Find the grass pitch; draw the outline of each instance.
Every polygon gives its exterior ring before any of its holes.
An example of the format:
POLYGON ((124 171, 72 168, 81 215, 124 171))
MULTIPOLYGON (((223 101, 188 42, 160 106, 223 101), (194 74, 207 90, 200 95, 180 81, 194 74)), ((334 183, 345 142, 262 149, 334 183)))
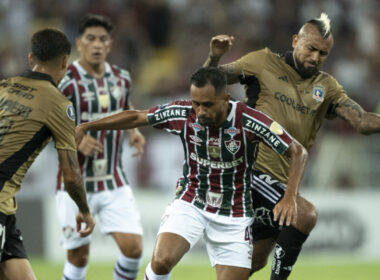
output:
MULTIPOLYGON (((358 260, 320 259, 314 260, 310 257, 299 261, 294 268, 289 280, 372 280, 379 279, 380 271, 380 261, 371 261, 367 262, 358 260)), ((171 279, 177 280, 211 280, 216 279, 214 268, 210 267, 208 260, 206 259, 203 264, 199 264, 181 263, 174 268, 171 279)), ((31 258, 31 263, 38 280, 60 280, 62 276, 62 271, 63 263, 53 263, 40 259, 35 259, 31 258)), ((102 263, 92 262, 89 266, 86 279, 91 280, 112 280, 113 263, 102 263)), ((268 264, 266 268, 254 275, 250 280, 269 280, 270 274, 270 267, 268 264)), ((143 280, 144 269, 146 264, 144 264, 139 275, 138 280, 143 280)))

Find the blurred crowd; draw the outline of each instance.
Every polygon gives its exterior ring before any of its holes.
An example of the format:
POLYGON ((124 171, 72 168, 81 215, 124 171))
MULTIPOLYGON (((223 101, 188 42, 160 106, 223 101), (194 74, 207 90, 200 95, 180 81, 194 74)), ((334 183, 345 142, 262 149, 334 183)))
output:
MULTIPOLYGON (((158 103, 187 95, 190 74, 202 65, 208 54, 210 38, 217 34, 229 34, 235 37, 234 45, 230 52, 222 59, 222 63, 231 62, 249 51, 267 46, 272 50, 280 53, 291 49, 291 36, 297 32, 302 24, 309 19, 319 17, 322 11, 330 16, 335 42, 334 48, 322 69, 334 75, 347 91, 350 97, 357 101, 365 110, 374 111, 379 101, 380 79, 380 58, 378 51, 380 44, 380 1, 375 0, 227 0, 66 0, 1 0, 0 5, 0 78, 19 73, 27 67, 26 54, 31 33, 41 27, 55 27, 64 31, 74 45, 77 34, 76 26, 80 17, 86 13, 97 13, 109 16, 114 23, 113 48, 108 60, 130 70, 133 80, 133 102, 137 108, 145 108, 158 103)), ((328 123, 323 130, 351 133, 351 129, 341 121, 328 123)), ((242 91, 241 87, 235 86, 232 91, 242 91)), ((77 58, 74 47, 71 59, 77 58)))

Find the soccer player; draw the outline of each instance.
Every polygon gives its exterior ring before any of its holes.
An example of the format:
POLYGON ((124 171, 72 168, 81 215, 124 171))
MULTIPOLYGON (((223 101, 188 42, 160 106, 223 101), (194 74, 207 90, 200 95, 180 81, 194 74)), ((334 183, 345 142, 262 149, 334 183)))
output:
POLYGON ((253 213, 250 189, 252 169, 259 141, 264 143, 279 154, 283 154, 290 159, 290 174, 287 193, 284 200, 275 208, 275 216, 281 224, 289 224, 296 220, 295 203, 296 195, 303 175, 307 154, 305 149, 296 141, 278 124, 262 113, 248 107, 244 103, 230 101, 226 86, 227 81, 224 72, 212 67, 199 69, 191 78, 190 101, 175 101, 165 105, 157 106, 145 111, 126 111, 97 121, 81 124, 76 130, 78 144, 87 131, 110 129, 128 129, 151 124, 154 128, 164 129, 180 137, 184 148, 184 168, 183 177, 178 180, 176 198, 164 216, 159 231, 156 246, 151 260, 146 269, 145 279, 154 280, 170 279, 170 272, 183 256, 201 237, 205 237, 208 252, 211 264, 216 267, 217 280, 241 280, 248 279, 251 266, 251 247, 250 228, 253 213))
MULTIPOLYGON (((307 149, 311 148, 323 120, 339 117, 346 121, 361 134, 368 134, 380 132, 380 115, 364 111, 356 102, 349 98, 341 85, 329 74, 319 70, 321 66, 328 56, 333 46, 333 37, 330 24, 330 20, 324 12, 320 17, 306 22, 292 39, 293 50, 282 55, 274 53, 267 48, 251 52, 236 61, 219 67, 223 71, 227 74, 229 83, 241 82, 246 85, 246 104, 265 113, 278 122, 307 149)), ((286 185, 289 180, 290 172, 288 159, 273 152, 264 145, 260 144, 258 156, 255 167, 252 189, 252 194, 255 211, 255 222, 253 226, 254 247, 252 268, 253 272, 258 270, 266 265, 268 256, 275 246, 275 251, 272 267, 271 280, 287 279, 306 239, 315 225, 317 218, 316 208, 299 194, 296 199, 298 218, 296 222, 282 228, 273 219, 272 208, 283 200, 283 195, 287 193, 286 185)), ((209 56, 204 66, 217 66, 220 58, 231 46, 233 37, 226 35, 219 35, 211 39, 209 56)))
MULTIPOLYGON (((112 236, 120 250, 120 253, 113 271, 113 279, 136 279, 140 265, 142 252, 142 228, 139 214, 131 188, 124 173, 121 162, 122 144, 124 133, 120 131, 104 131, 100 132, 89 132, 78 145, 78 158, 84 181, 91 212, 98 217, 101 231, 112 236)), ((80 19, 78 30, 79 36, 76 40, 76 45, 80 58, 69 65, 68 70, 59 87, 62 92, 74 105, 74 112, 77 117, 77 124, 95 120, 121 111, 132 106, 128 100, 131 90, 131 80, 129 72, 105 61, 110 50, 112 41, 111 37, 112 25, 109 19, 103 16, 90 14, 80 19)), ((63 246, 67 251, 67 259, 63 271, 63 279, 73 279, 77 280, 85 278, 89 255, 90 236, 82 238, 73 230, 75 225, 71 220, 77 210, 76 205, 72 203, 62 185, 58 179, 56 200, 58 214, 63 234, 63 246)), ((138 154, 142 154, 145 138, 137 129, 131 129, 129 133, 129 143, 137 148, 138 154)))
POLYGON ((85 237, 91 233, 95 224, 88 207, 82 180, 76 155, 76 146, 74 134, 75 122, 75 116, 72 104, 59 91, 56 86, 65 73, 68 59, 71 49, 70 43, 63 33, 54 29, 44 29, 35 33, 31 39, 31 51, 28 58, 32 70, 21 75, 2 80, 0 84, 0 279, 8 280, 27 280, 36 279, 33 273, 24 248, 21 233, 16 224, 15 214, 17 207, 15 195, 20 188, 23 177, 37 156, 50 140, 54 139, 59 158, 65 189, 79 210, 72 218, 80 236, 85 237), (86 228, 81 228, 82 221, 86 224, 86 228))

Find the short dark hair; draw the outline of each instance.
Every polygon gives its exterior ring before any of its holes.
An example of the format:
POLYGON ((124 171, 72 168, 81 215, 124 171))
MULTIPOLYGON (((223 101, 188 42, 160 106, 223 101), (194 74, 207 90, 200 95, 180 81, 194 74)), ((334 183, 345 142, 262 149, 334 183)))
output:
POLYGON ((87 14, 80 19, 78 27, 78 32, 79 36, 83 35, 83 34, 87 28, 92 27, 98 27, 98 26, 102 27, 110 34, 113 28, 112 22, 111 21, 108 17, 100 15, 94 14, 87 14))
POLYGON ((197 87, 203 87, 207 85, 209 83, 215 88, 215 92, 218 94, 219 93, 224 92, 227 86, 227 78, 225 73, 221 70, 215 67, 205 67, 198 70, 192 75, 190 80, 192 85, 196 86, 197 87))
POLYGON ((34 33, 31 39, 31 51, 34 57, 36 57, 39 61, 46 62, 67 54, 69 55, 71 51, 71 44, 70 42, 64 33, 56 29, 47 28, 38 31, 34 33))

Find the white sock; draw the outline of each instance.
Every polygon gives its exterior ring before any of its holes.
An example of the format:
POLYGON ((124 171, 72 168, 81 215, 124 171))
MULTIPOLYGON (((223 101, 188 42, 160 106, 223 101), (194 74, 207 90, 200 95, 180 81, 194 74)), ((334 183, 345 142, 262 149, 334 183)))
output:
POLYGON ((151 264, 150 261, 146 268, 145 273, 145 280, 169 280, 171 275, 171 271, 169 274, 163 275, 158 275, 154 273, 151 267, 151 264))
POLYGON ((138 272, 141 265, 141 258, 136 259, 127 257, 122 254, 120 254, 117 260, 116 264, 114 268, 113 277, 114 280, 135 280, 137 277, 138 272))
POLYGON ((62 280, 84 280, 85 278, 87 267, 87 266, 82 267, 78 267, 72 264, 68 261, 66 260, 63 271, 63 276, 62 280))

